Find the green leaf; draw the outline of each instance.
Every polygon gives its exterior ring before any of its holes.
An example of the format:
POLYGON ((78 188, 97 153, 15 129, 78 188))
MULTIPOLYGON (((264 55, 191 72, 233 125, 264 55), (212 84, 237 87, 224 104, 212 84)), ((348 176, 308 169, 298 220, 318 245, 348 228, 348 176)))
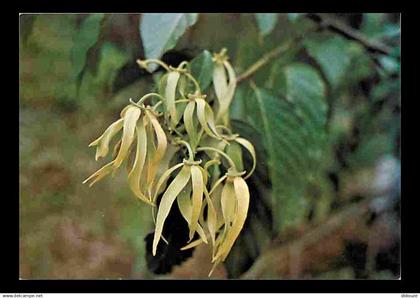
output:
POLYGON ((349 42, 340 37, 336 36, 325 40, 317 39, 310 39, 305 41, 305 45, 310 55, 318 62, 330 83, 334 87, 336 87, 344 77, 347 70, 350 65, 351 57, 349 50, 349 42))
POLYGON ((255 15, 260 32, 262 36, 265 36, 271 33, 273 29, 274 29, 278 19, 278 17, 276 13, 256 13, 255 15))
POLYGON ((81 24, 80 28, 75 34, 73 38, 73 46, 71 50, 71 58, 73 65, 73 72, 75 79, 79 76, 85 67, 87 54, 89 49, 97 42, 101 28, 101 23, 104 17, 104 13, 96 13, 92 14, 85 18, 81 24))
POLYGON ((117 75, 119 70, 128 62, 130 58, 127 52, 122 50, 112 43, 106 42, 101 47, 99 60, 98 69, 95 79, 96 83, 105 84, 110 89, 117 75))
POLYGON ((234 97, 231 104, 229 111, 230 117, 232 119, 242 119, 244 115, 246 115, 245 111, 246 97, 248 95, 252 92, 248 84, 242 84, 238 85, 235 91, 234 97))
POLYGON ((191 62, 191 72, 193 76, 197 79, 200 85, 201 90, 203 91, 207 89, 207 88, 211 83, 212 78, 213 66, 212 56, 210 52, 206 50, 204 50, 201 54, 194 58, 191 62))
MULTIPOLYGON (((146 59, 159 59, 167 51, 174 48, 179 38, 183 35, 187 28, 195 24, 198 14, 196 13, 143 13, 140 24, 140 30, 141 38, 146 59)), ((154 64, 149 66, 149 70, 152 71, 158 67, 154 64)))
POLYGON ((325 98, 325 87, 319 75, 311 67, 301 64, 293 64, 283 69, 286 83, 281 93, 285 94, 286 98, 281 97, 268 90, 256 88, 247 105, 247 114, 251 123, 260 131, 269 156, 268 161, 270 176, 273 187, 273 211, 274 227, 277 231, 300 223, 309 211, 309 204, 304 195, 305 188, 313 177, 317 175, 325 143, 325 132, 327 108, 325 98))

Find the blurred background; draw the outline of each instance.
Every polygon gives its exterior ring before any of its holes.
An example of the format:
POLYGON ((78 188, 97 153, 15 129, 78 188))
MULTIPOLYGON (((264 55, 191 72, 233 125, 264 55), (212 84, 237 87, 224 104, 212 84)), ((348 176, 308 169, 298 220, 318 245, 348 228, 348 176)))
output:
MULTIPOLYGON (((199 14, 196 23, 185 31, 174 48, 164 53, 162 60, 175 66, 184 60, 190 60, 205 50, 216 52, 225 47, 238 74, 242 73, 266 53, 297 36, 301 38, 300 44, 261 68, 251 80, 257 85, 272 90, 282 83, 281 70, 293 62, 305 63, 315 69, 325 83, 327 110, 326 144, 319 174, 305 186, 305 204, 299 206, 299 220, 280 229, 271 227, 276 220, 270 210, 278 207, 270 206, 250 219, 245 230, 225 265, 219 267, 212 278, 249 278, 394 279, 400 276, 400 88, 399 65, 400 27, 398 14, 369 14, 316 15, 280 14, 267 18, 250 14, 199 14), (352 40, 345 35, 349 32, 362 35, 363 40, 352 40), (330 24, 319 20, 323 17, 333 20, 330 24)), ((157 275, 148 257, 144 237, 154 229, 150 209, 138 202, 128 188, 123 171, 105 179, 91 188, 81 182, 103 164, 94 161, 94 150, 87 145, 99 136, 117 118, 130 97, 136 98, 155 89, 153 84, 161 73, 159 69, 152 75, 139 68, 134 61, 145 56, 139 25, 143 16, 136 14, 25 14, 20 16, 20 118, 19 122, 20 178, 20 277, 24 279, 167 278, 207 278, 209 254, 205 247, 198 247, 185 262, 169 266, 170 271, 157 275)), ((239 85, 232 108, 232 118, 244 120, 258 129, 258 118, 248 119, 247 104, 251 87, 246 83, 239 85)), ((252 185, 256 197, 270 197, 276 183, 272 176, 252 185)), ((261 172, 272 171, 273 161, 267 165, 261 162, 261 172)), ((280 217, 284 209, 280 203, 280 217)))

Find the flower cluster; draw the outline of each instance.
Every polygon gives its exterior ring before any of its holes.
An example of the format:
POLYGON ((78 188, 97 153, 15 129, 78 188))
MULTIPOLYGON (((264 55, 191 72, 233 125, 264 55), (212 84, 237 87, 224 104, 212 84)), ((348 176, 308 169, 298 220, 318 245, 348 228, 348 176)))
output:
POLYGON ((239 235, 247 216, 250 196, 248 187, 245 180, 253 173, 256 163, 256 155, 253 145, 247 140, 232 132, 229 119, 229 109, 236 87, 236 76, 224 49, 213 56, 213 82, 214 92, 209 89, 208 96, 202 93, 199 83, 191 73, 189 64, 183 61, 176 69, 158 60, 137 60, 138 65, 146 69, 150 63, 157 63, 167 70, 160 80, 157 93, 149 93, 136 102, 130 99, 130 104, 123 109, 118 120, 109 126, 101 136, 88 146, 96 146, 96 159, 104 157, 108 154, 111 141, 122 130, 121 138, 114 147, 112 160, 84 181, 89 182, 90 186, 119 168, 123 162, 127 161, 129 187, 137 198, 157 209, 152 251, 155 256, 158 245, 165 245, 159 240, 164 239, 162 233, 165 222, 176 200, 181 215, 189 225, 189 241, 182 249, 189 249, 202 243, 211 245, 213 268, 225 260, 239 235), (243 149, 254 159, 252 169, 243 169, 243 149))

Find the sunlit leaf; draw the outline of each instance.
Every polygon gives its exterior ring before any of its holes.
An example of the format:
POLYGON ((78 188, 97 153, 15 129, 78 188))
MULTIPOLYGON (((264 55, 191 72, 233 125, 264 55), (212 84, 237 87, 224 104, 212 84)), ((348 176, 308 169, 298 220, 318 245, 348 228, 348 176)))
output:
MULTIPOLYGON (((197 20, 198 14, 196 13, 145 13, 141 15, 140 30, 140 34, 146 59, 159 59, 167 51, 174 48, 179 38, 184 34, 188 27, 194 25, 197 20)), ((154 64, 149 66, 149 70, 152 71, 158 67, 154 64)))

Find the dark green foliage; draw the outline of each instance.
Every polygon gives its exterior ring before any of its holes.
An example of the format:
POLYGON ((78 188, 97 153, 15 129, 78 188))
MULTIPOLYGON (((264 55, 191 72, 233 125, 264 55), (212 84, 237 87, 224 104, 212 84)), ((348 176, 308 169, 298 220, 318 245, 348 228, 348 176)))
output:
POLYGON ((307 213, 307 202, 303 195, 308 181, 319 175, 319 163, 322 157, 322 153, 325 142, 325 130, 327 109, 324 95, 325 91, 322 81, 317 73, 309 67, 301 64, 293 64, 283 69, 286 85, 281 87, 282 97, 262 88, 255 88, 253 96, 249 98, 246 107, 249 119, 264 137, 264 143, 269 153, 270 174, 273 186, 273 211, 275 223, 275 230, 281 230, 289 226, 299 224, 307 213))
POLYGON ((73 37, 74 44, 72 48, 71 55, 72 62, 73 66, 73 71, 75 78, 79 77, 85 67, 87 54, 89 49, 97 42, 101 28, 101 23, 104 17, 104 14, 91 14, 81 21, 80 27, 73 37))
POLYGON ((191 61, 191 71, 194 77, 196 77, 200 85, 200 88, 204 91, 208 88, 211 83, 212 79, 213 63, 211 54, 209 51, 205 50, 191 61))

